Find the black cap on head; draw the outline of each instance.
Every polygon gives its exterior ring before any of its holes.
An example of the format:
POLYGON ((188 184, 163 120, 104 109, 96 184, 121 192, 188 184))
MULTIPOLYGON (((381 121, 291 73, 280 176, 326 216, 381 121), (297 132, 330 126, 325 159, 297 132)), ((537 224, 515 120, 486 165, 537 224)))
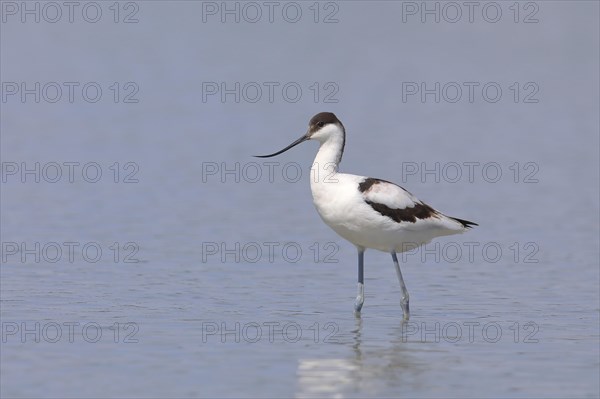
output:
POLYGON ((309 123, 309 133, 313 133, 321 128, 326 125, 331 124, 337 124, 343 127, 342 123, 339 120, 334 113, 328 112, 321 112, 312 117, 309 123))

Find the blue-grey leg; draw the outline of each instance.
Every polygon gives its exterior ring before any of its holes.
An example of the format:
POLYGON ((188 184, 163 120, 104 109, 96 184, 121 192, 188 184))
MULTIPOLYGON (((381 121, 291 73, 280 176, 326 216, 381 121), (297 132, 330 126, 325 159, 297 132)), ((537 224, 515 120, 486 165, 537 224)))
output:
POLYGON ((364 301, 364 249, 359 248, 358 251, 358 291, 356 299, 354 306, 356 312, 360 312, 362 308, 364 301))
POLYGON ((403 279, 396 253, 393 250, 391 253, 399 282, 401 289, 402 293, 402 297, 400 302, 403 312, 403 316, 404 320, 408 320, 410 316, 409 311, 409 294, 403 279))

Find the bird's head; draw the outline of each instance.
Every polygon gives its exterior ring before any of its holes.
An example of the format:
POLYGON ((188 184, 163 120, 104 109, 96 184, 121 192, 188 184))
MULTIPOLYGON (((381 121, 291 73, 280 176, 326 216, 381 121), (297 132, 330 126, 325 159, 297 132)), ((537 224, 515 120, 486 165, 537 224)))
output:
POLYGON ((322 144, 331 139, 339 139, 344 140, 345 130, 343 125, 333 112, 321 112, 311 118, 307 132, 298 139, 283 149, 272 154, 255 156, 261 158, 266 158, 275 156, 280 154, 307 140, 317 140, 322 144))

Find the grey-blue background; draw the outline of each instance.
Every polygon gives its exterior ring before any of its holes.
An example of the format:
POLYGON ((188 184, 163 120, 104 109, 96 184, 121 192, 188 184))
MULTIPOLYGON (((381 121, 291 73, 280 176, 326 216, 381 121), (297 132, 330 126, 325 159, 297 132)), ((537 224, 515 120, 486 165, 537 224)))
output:
MULTIPOLYGON (((3 181, 1 188, 1 397, 273 397, 277 396, 378 397, 599 397, 599 342, 599 5, 592 1, 498 2, 499 21, 487 2, 476 2, 471 23, 466 5, 456 23, 454 3, 428 2, 426 8, 440 7, 440 23, 423 11, 421 2, 298 2, 302 14, 294 24, 295 4, 280 2, 270 23, 267 5, 256 23, 254 4, 229 2, 226 7, 240 7, 240 23, 232 15, 206 14, 222 3, 178 1, 99 2, 99 22, 85 21, 80 2, 69 22, 69 8, 61 6, 62 17, 54 24, 55 10, 44 2, 26 2, 41 15, 22 15, 22 2, 2 2, 1 38, 1 149, 3 181), (403 256, 403 272, 411 294, 412 322, 402 325, 397 284, 389 255, 371 251, 366 253, 366 300, 361 319, 352 314, 356 277, 355 250, 321 222, 312 205, 308 179, 316 143, 308 143, 275 159, 273 181, 268 178, 269 165, 250 156, 278 150, 302 134, 311 115, 324 110, 335 111, 348 129, 342 171, 394 180, 443 212, 480 223, 466 235, 440 239, 423 252, 403 256), (205 89, 224 83, 230 88, 251 83, 236 103, 234 95, 208 95, 205 89), (440 101, 403 92, 424 82, 430 90, 440 81, 440 101), (102 96, 95 104, 82 97, 81 88, 89 81, 102 88, 102 96), (95 161, 103 174, 96 184, 85 181, 81 167, 95 161), (482 97, 481 87, 490 82, 503 90, 497 102, 482 97), (39 104, 33 95, 9 94, 23 83, 32 88, 40 81, 39 104), (95 264, 81 252, 87 242, 103 249, 95 264), (280 91, 288 83, 303 90, 296 103, 280 91), (441 87, 452 81, 464 89, 462 98, 453 104, 453 83, 444 94, 441 87), (470 103, 464 81, 479 84, 470 103), (71 184, 65 162, 79 162, 71 184), (38 161, 40 182, 19 169, 34 169, 38 161), (467 177, 467 162, 479 162, 472 180, 467 177), (53 162, 61 165, 63 177, 53 182, 53 162), (71 103, 64 82, 78 83, 71 103), (77 242, 72 261, 65 250, 65 242, 77 242), (262 98, 253 103, 255 83, 264 89, 262 98), (272 103, 265 82, 277 82, 272 103), (422 173, 439 163, 440 177, 422 173), (55 85, 63 87, 62 97, 54 104, 55 85), (452 183, 456 163, 463 175, 452 183), (64 249, 57 262, 55 249, 54 242, 64 249), (14 250, 14 245, 32 250, 30 254, 14 250), (483 164, 497 165, 482 175, 483 164), (476 248, 471 257, 465 243, 476 248), (93 342, 99 326, 103 335, 93 342)), ((85 18, 95 18, 93 5, 86 8, 85 18)))

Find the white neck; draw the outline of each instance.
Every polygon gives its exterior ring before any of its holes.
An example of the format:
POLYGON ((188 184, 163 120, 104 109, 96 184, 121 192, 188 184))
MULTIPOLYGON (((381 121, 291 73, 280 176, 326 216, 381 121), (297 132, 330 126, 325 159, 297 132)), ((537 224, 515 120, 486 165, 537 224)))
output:
POLYGON ((340 135, 330 136, 325 142, 321 142, 319 150, 315 158, 311 168, 311 185, 316 183, 331 182, 331 177, 338 173, 338 169, 342 156, 344 145, 344 134, 340 135))

